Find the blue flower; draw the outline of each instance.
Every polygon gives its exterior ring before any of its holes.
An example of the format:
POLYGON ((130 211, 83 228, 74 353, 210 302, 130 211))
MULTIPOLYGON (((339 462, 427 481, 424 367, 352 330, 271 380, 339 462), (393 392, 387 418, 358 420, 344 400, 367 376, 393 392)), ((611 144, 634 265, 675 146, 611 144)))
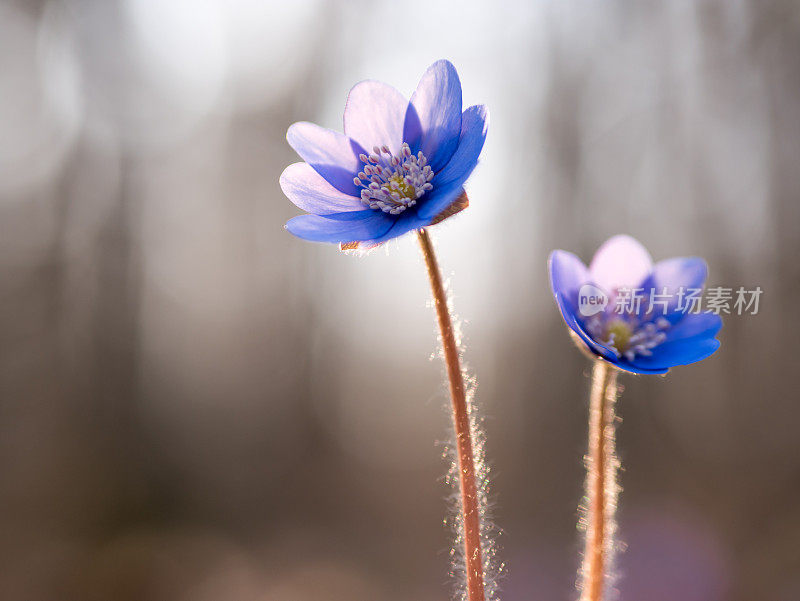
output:
POLYGON ((304 161, 290 165, 280 177, 281 189, 292 202, 309 213, 289 220, 286 226, 291 233, 306 240, 339 243, 344 248, 369 248, 406 233, 438 222, 465 208, 469 203, 462 187, 476 165, 487 134, 488 112, 484 106, 471 106, 462 112, 461 84, 455 68, 449 61, 439 60, 427 69, 410 101, 391 86, 377 81, 363 81, 354 86, 349 93, 344 111, 344 135, 307 122, 294 123, 287 131, 287 140, 304 161))
POLYGON ((571 253, 556 249, 550 256, 549 263, 551 287, 562 316, 568 326, 590 352, 629 372, 645 374, 664 374, 673 366, 695 363, 713 354, 721 345, 715 337, 722 325, 720 315, 694 312, 690 300, 698 297, 707 276, 706 262, 696 257, 668 259, 654 264, 647 250, 636 240, 628 236, 615 236, 604 243, 596 253, 588 269, 578 257, 571 253))

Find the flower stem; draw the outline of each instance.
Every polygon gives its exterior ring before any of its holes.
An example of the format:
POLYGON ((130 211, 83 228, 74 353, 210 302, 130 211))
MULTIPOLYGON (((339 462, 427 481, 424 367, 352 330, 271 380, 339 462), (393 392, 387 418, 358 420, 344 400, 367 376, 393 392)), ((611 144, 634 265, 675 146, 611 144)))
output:
POLYGON ((449 382, 457 447, 458 471, 459 475, 463 523, 463 537, 466 567, 468 601, 485 601, 484 592, 484 576, 481 546, 481 530, 474 455, 474 448, 463 373, 461 367, 458 348, 439 267, 431 240, 425 229, 419 229, 417 234, 425 261, 433 295, 441 336, 443 351, 449 382))
POLYGON ((582 569, 582 588, 581 601, 603 601, 605 593, 609 587, 610 573, 615 545, 614 538, 616 527, 615 513, 618 490, 616 475, 619 464, 615 454, 615 414, 614 407, 617 396, 617 370, 601 359, 595 359, 590 404, 589 427, 589 450, 585 459, 587 472, 586 487, 586 538, 582 569))

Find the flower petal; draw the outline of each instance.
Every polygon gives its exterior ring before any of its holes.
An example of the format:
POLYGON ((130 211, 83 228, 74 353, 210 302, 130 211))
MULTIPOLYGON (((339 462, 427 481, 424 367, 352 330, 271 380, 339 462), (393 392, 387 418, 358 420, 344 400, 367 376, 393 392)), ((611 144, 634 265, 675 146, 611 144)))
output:
POLYGON ((434 177, 433 181, 434 189, 421 201, 418 212, 422 218, 432 218, 446 209, 448 205, 459 196, 464 183, 477 165, 479 155, 483 147, 488 129, 488 112, 483 105, 475 105, 464 111, 461 126, 461 134, 457 148, 447 165, 438 173, 434 177))
POLYGON ((720 342, 713 338, 691 338, 662 344, 654 348, 652 356, 635 356, 631 364, 636 367, 646 369, 667 369, 675 366, 686 365, 697 362, 713 354, 720 346, 720 342))
POLYGON ((422 219, 412 210, 406 210, 397 217, 394 223, 388 231, 383 235, 373 240, 375 246, 400 236, 410 231, 422 228, 429 225, 430 220, 422 219))
POLYGON ((298 122, 290 126, 287 132, 287 140, 294 150, 324 178, 337 189, 343 193, 358 196, 358 188, 353 181, 355 175, 359 172, 361 163, 357 155, 364 152, 360 145, 344 135, 308 122, 298 122))
POLYGON ((706 262, 702 258, 696 257, 677 257, 657 262, 653 267, 651 276, 647 280, 654 286, 671 288, 688 287, 701 288, 706 279, 708 270, 706 262))
POLYGON ((465 181, 476 165, 487 135, 489 116, 488 109, 483 105, 473 105, 465 110, 462 116, 460 135, 457 148, 447 165, 441 169, 434 179, 434 184, 444 185, 457 181, 465 181))
POLYGON ((453 201, 442 211, 430 219, 430 225, 434 225, 459 213, 469 207, 469 199, 464 189, 462 188, 457 198, 453 201))
POLYGON ((619 288, 638 288, 652 270, 652 260, 647 250, 635 239, 626 235, 619 235, 611 238, 602 245, 595 254, 589 268, 590 275, 593 282, 613 295, 619 288))
POLYGON ((583 262, 575 254, 560 250, 556 250, 551 253, 548 262, 551 288, 554 294, 560 294, 575 305, 577 301, 577 295, 580 288, 589 281, 589 273, 583 262))
POLYGON ((702 313, 698 314, 687 314, 675 325, 666 330, 666 335, 665 344, 682 340, 701 338, 711 338, 715 337, 722 327, 722 318, 718 315, 711 313, 702 313))
POLYGON ((651 273, 640 286, 644 289, 643 298, 649 300, 652 293, 654 301, 652 315, 642 316, 646 319, 653 319, 663 316, 673 322, 677 322, 683 315, 678 309, 679 304, 686 303, 685 296, 692 289, 701 289, 707 277, 707 266, 705 261, 698 257, 679 257, 661 261, 655 264, 651 273), (668 295, 663 300, 665 304, 655 302, 659 295, 668 295))
POLYGON ((620 357, 620 358, 611 362, 618 368, 631 373, 645 375, 661 375, 665 374, 669 371, 669 367, 662 367, 648 368, 633 364, 624 357, 620 357))
POLYGON ((359 213, 352 213, 353 217, 364 214, 361 218, 345 220, 330 219, 316 215, 304 215, 293 218, 287 222, 286 227, 292 234, 303 239, 314 241, 335 243, 372 240, 385 234, 393 224, 395 220, 381 211, 367 210, 359 213))
MULTIPOLYGON (((411 124, 419 122, 415 109, 403 95, 393 87, 378 81, 367 80, 356 84, 349 93, 343 116, 345 134, 354 140, 367 150, 367 154, 371 153, 374 146, 387 146, 396 155, 404 141, 404 132, 406 120, 411 124)), ((410 124, 409 129, 415 129, 410 124)))
POLYGON ((439 60, 430 66, 423 75, 410 101, 415 108, 421 125, 422 137, 419 148, 425 155, 434 172, 442 168, 452 156, 459 142, 462 117, 462 93, 460 80, 454 66, 448 60, 439 60))
POLYGON ((438 215, 444 212, 451 204, 457 200, 463 191, 463 181, 458 181, 443 187, 436 188, 427 196, 423 200, 418 207, 417 214, 423 219, 431 221, 438 215))
POLYGON ((563 318, 567 326, 579 336, 582 341, 586 344, 591 352, 613 363, 617 361, 616 353, 612 349, 605 345, 594 340, 584 328, 579 319, 575 315, 574 310, 574 305, 558 291, 555 295, 556 301, 563 318))
POLYGON ((650 367, 633 365, 623 357, 619 357, 609 346, 595 341, 584 328, 580 320, 576 317, 574 305, 560 292, 556 292, 555 296, 559 309, 566 324, 586 345, 589 351, 621 369, 634 373, 643 374, 662 374, 667 372, 668 368, 656 366, 650 367))
POLYGON ((280 177, 280 185, 284 193, 296 206, 310 213, 321 215, 328 215, 345 212, 364 211, 366 207, 361 202, 359 198, 345 194, 335 188, 307 163, 296 163, 287 167, 280 177))

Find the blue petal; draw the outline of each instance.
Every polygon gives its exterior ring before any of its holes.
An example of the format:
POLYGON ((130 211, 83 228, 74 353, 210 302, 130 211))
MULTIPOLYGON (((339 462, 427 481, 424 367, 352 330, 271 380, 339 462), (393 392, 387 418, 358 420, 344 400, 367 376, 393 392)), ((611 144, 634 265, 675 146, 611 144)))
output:
POLYGON ((686 314, 681 321, 667 330, 666 335, 665 344, 670 342, 698 338, 714 338, 722 327, 722 318, 718 315, 711 313, 702 313, 700 314, 686 314))
POLYGON ((645 282, 655 287, 680 288, 699 288, 703 286, 708 272, 706 261, 698 257, 677 257, 658 262, 654 265, 651 276, 645 282))
POLYGON ((713 314, 691 314, 685 316, 679 323, 667 330, 665 342, 652 349, 653 355, 648 357, 637 354, 631 362, 621 357, 618 363, 619 367, 637 373, 666 373, 668 369, 677 365, 684 365, 698 361, 713 353, 719 346, 719 341, 713 340, 723 324, 720 316, 713 314))
POLYGON ((404 141, 404 131, 408 120, 410 130, 419 130, 419 119, 414 108, 404 96, 393 87, 381 82, 368 80, 356 84, 349 93, 343 116, 345 134, 354 140, 371 154, 373 147, 386 145, 396 155, 404 141))
POLYGON ((682 288, 685 294, 691 289, 701 289, 706 279, 708 270, 705 261, 698 257, 677 257, 655 263, 651 274, 646 278, 640 287, 644 289, 643 298, 648 306, 651 292, 657 295, 667 294, 666 307, 659 303, 654 303, 652 315, 642 316, 646 319, 653 319, 663 316, 674 323, 683 316, 683 309, 679 310, 678 306, 681 301, 679 292, 682 288))
MULTIPOLYGON (((434 172, 442 168, 452 156, 458 144, 462 118, 462 93, 460 80, 454 66, 448 60, 439 60, 429 67, 423 75, 411 100, 419 119, 422 131, 422 137, 419 147, 426 157, 434 172)), ((407 131, 405 140, 409 141, 413 137, 413 133, 407 131)))
POLYGON ((359 198, 345 194, 335 188, 307 163, 296 163, 287 167, 280 177, 280 185, 285 195, 296 205, 307 212, 319 215, 328 215, 345 212, 364 211, 365 207, 361 202, 359 198))
POLYGON ((667 373, 670 369, 667 367, 649 368, 643 367, 633 364, 622 356, 618 360, 612 361, 618 368, 632 373, 646 375, 658 375, 667 373))
POLYGON ((373 240, 376 245, 400 236, 410 231, 422 228, 430 224, 430 219, 423 219, 419 217, 413 209, 409 209, 401 213, 394 223, 388 231, 380 237, 373 240))
POLYGON ((451 204, 457 200, 463 191, 463 181, 457 181, 443 187, 437 187, 424 198, 419 207, 417 213, 421 219, 426 219, 429 223, 438 215, 447 209, 451 204))
POLYGON ((484 144, 488 128, 488 112, 484 106, 479 105, 470 107, 464 111, 461 124, 461 133, 457 149, 445 167, 439 172, 435 174, 433 181, 434 189, 423 199, 418 210, 420 217, 425 218, 433 218, 444 210, 457 198, 464 183, 472 172, 477 164, 479 156, 484 144))
POLYGON ((313 241, 337 243, 373 240, 385 234, 393 224, 395 220, 381 211, 367 210, 352 215, 362 215, 361 219, 339 220, 313 215, 304 215, 293 218, 287 222, 286 227, 291 233, 300 238, 313 241))
POLYGON ((586 266, 575 254, 560 250, 556 250, 551 253, 548 262, 551 288, 554 294, 560 294, 570 301, 573 306, 577 303, 577 295, 580 287, 589 282, 589 275, 586 266))
POLYGON ((712 337, 696 337, 662 344, 653 349, 653 355, 648 357, 636 355, 631 363, 636 367, 644 369, 666 369, 680 365, 686 365, 697 362, 713 354, 720 347, 720 342, 712 337))
POLYGON ((574 313, 574 309, 569 301, 566 300, 560 292, 556 292, 555 296, 559 309, 566 324, 587 346, 589 351, 602 358, 619 368, 633 373, 644 374, 662 374, 667 372, 669 368, 653 367, 642 367, 633 365, 623 357, 618 357, 616 353, 609 347, 595 340, 586 332, 581 323, 574 313))
POLYGON ((364 152, 360 145, 344 135, 307 122, 296 122, 287 131, 287 140, 294 150, 326 180, 337 189, 343 193, 358 196, 359 190, 353 180, 355 175, 359 172, 361 165, 358 155, 364 152))
POLYGON ((487 135, 489 118, 488 109, 483 105, 474 105, 466 109, 462 115, 461 130, 457 149, 445 167, 438 172, 434 179, 434 184, 445 185, 457 181, 465 181, 476 165, 487 135))
POLYGON ((566 325, 578 335, 588 347, 591 352, 613 363, 617 363, 617 355, 611 348, 594 340, 584 329, 581 323, 574 314, 574 306, 560 293, 555 293, 555 298, 558 306, 566 325))

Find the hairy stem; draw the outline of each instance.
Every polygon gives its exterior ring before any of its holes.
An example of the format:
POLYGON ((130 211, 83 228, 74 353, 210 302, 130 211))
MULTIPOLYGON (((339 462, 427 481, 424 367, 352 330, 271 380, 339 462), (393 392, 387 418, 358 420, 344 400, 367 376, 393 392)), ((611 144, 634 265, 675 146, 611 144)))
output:
POLYGON ((585 459, 587 472, 586 489, 586 538, 582 569, 582 588, 581 601, 602 601, 610 583, 616 525, 615 514, 618 489, 616 474, 619 465, 615 452, 615 416, 614 407, 617 396, 617 370, 601 359, 596 359, 594 365, 589 418, 589 450, 585 459))
POLYGON ((481 546, 480 518, 474 455, 474 447, 467 404, 465 384, 460 362, 459 354, 440 271, 431 240, 425 229, 420 229, 417 233, 429 277, 440 330, 444 358, 448 376, 457 446, 457 452, 464 534, 463 538, 466 563, 467 589, 467 601, 485 601, 483 564, 481 546))

